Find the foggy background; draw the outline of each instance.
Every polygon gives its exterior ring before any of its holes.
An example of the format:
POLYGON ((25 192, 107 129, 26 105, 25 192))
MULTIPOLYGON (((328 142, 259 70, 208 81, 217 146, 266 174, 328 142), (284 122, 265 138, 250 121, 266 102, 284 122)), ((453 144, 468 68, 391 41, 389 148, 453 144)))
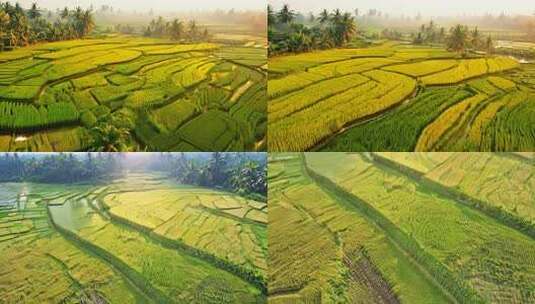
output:
POLYGON ((97 8, 103 5, 107 5, 123 11, 148 11, 152 9, 154 12, 169 11, 187 11, 210 10, 222 9, 225 10, 233 9, 238 10, 265 10, 266 6, 265 0, 195 0, 191 1, 185 0, 38 0, 11 0, 12 3, 18 2, 24 7, 30 7, 34 1, 41 7, 51 9, 80 6, 86 8, 92 5, 97 8))
POLYGON ((306 13, 311 11, 316 13, 324 9, 330 10, 338 8, 352 12, 357 8, 364 14, 368 9, 377 9, 393 16, 405 15, 408 16, 414 16, 420 13, 425 16, 436 16, 483 15, 487 13, 498 15, 502 13, 509 14, 514 14, 531 15, 535 14, 535 1, 525 0, 509 0, 505 1, 485 0, 377 0, 337 0, 333 1, 317 0, 267 0, 275 9, 279 9, 283 4, 289 4, 291 9, 306 13))

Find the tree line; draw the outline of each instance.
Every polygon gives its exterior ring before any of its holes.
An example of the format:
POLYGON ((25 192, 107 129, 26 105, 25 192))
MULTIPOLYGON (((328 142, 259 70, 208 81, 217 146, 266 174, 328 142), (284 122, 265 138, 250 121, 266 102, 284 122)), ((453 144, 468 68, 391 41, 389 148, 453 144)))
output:
POLYGON ((89 34, 95 27, 95 21, 91 10, 84 10, 78 6, 75 10, 71 10, 66 7, 54 14, 50 11, 41 10, 34 2, 30 9, 23 9, 18 2, 14 6, 9 2, 0 3, 0 51, 12 49, 16 47, 27 46, 34 43, 44 41, 56 41, 82 38, 89 34))
POLYGON ((182 40, 192 42, 209 40, 210 36, 208 29, 199 27, 195 20, 192 20, 186 23, 176 18, 171 21, 167 21, 161 16, 156 19, 151 20, 151 21, 144 31, 144 35, 148 37, 161 38, 168 38, 174 40, 182 40))
POLYGON ((24 181, 54 183, 69 183, 101 181, 111 178, 116 177, 122 173, 122 169, 121 154, 101 153, 87 153, 81 154, 67 153, 51 154, 43 156, 37 156, 33 154, 4 153, 0 158, 0 182, 19 182, 24 181))
POLYGON ((249 153, 225 153, 216 152, 212 153, 191 154, 183 153, 165 153, 152 163, 149 168, 166 172, 172 177, 180 183, 198 186, 221 189, 237 193, 241 195, 248 196, 261 200, 265 200, 267 193, 267 160, 263 154, 249 153))
POLYGON ((295 20, 298 13, 290 9, 288 5, 284 5, 279 11, 274 11, 272 7, 268 4, 268 32, 269 50, 270 54, 274 54, 290 52, 304 52, 319 49, 325 49, 344 46, 354 38, 357 34, 357 25, 354 16, 348 12, 343 12, 338 9, 331 12, 324 10, 317 17, 311 14, 306 25, 295 20))
POLYGON ((479 30, 477 26, 474 29, 470 30, 468 26, 459 24, 452 27, 448 31, 443 27, 438 27, 432 20, 427 24, 422 24, 416 34, 413 34, 413 43, 418 44, 426 44, 435 43, 446 44, 448 49, 463 54, 469 49, 492 53, 494 48, 493 41, 491 36, 484 37, 479 30))

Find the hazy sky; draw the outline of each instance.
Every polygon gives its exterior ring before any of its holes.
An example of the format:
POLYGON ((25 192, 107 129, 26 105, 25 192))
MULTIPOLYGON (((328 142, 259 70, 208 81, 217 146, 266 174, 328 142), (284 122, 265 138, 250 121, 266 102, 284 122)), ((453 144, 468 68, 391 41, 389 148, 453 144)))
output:
POLYGON ((30 6, 32 2, 37 2, 39 6, 48 8, 71 7, 78 6, 87 7, 92 4, 96 7, 103 5, 109 5, 122 10, 130 10, 147 11, 152 8, 155 11, 181 11, 202 10, 229 9, 233 8, 237 10, 256 10, 265 9, 266 5, 265 0, 37 0, 11 0, 11 3, 18 2, 25 7, 30 6))
POLYGON ((279 8, 283 4, 288 4, 295 10, 306 12, 312 11, 316 12, 325 8, 329 10, 336 8, 352 11, 357 7, 362 11, 366 11, 371 8, 375 8, 392 15, 415 15, 419 12, 423 15, 435 16, 458 15, 466 14, 469 15, 482 15, 486 13, 498 14, 502 12, 513 14, 533 14, 535 11, 535 1, 531 0, 425 0, 330 0, 268 0, 275 8, 279 8))

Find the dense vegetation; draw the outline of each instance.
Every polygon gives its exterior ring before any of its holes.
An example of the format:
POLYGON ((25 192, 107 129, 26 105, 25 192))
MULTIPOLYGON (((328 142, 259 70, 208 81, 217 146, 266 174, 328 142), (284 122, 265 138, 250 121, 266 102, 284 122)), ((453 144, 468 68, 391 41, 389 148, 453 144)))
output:
POLYGON ((334 302, 351 303, 357 302, 404 303, 449 303, 453 301, 472 303, 506 303, 529 302, 534 300, 532 277, 534 273, 532 268, 523 266, 533 263, 534 255, 526 254, 526 250, 533 250, 533 208, 529 206, 535 192, 533 181, 533 154, 451 153, 309 153, 303 155, 292 153, 278 153, 270 156, 269 172, 270 188, 269 230, 270 276, 270 303, 312 302, 327 299, 334 302))
MULTIPOLYGON (((532 74, 532 63, 524 63, 524 59, 501 56, 500 46, 495 44, 493 36, 475 26, 471 29, 461 24, 452 25, 450 29, 432 22, 402 31, 384 28, 379 36, 372 35, 365 29, 380 22, 388 23, 379 14, 370 12, 364 16, 357 11, 352 16, 345 14, 354 22, 359 21, 359 35, 347 35, 348 39, 341 44, 283 51, 269 58, 268 109, 269 150, 274 151, 423 151, 531 151, 535 146, 535 130, 531 113, 534 109, 534 83, 528 79, 532 74)), ((319 17, 297 14, 284 5, 276 14, 273 10, 271 18, 275 35, 269 42, 278 48, 284 42, 289 43, 295 30, 314 28, 316 22, 336 28, 331 22, 338 12, 331 14, 324 11, 319 17)), ((521 47, 529 47, 530 43, 524 43, 521 47)))
MULTIPOLYGON (((0 294, 1 298, 8 303, 60 302, 100 303, 264 303, 266 290, 267 216, 267 203, 220 190, 216 184, 197 186, 177 182, 166 174, 175 163, 170 161, 174 156, 159 154, 16 154, 4 155, 0 160, 1 173, 19 174, 20 180, 11 179, 0 182, 0 294)), ((230 155, 189 154, 181 156, 200 164, 211 163, 211 159, 233 159, 236 165, 246 162, 266 164, 265 155, 230 155)))
POLYGON ((267 58, 263 34, 254 31, 255 24, 237 26, 254 12, 225 15, 225 20, 234 16, 237 30, 225 24, 211 25, 205 14, 191 13, 188 20, 182 13, 175 13, 169 22, 162 17, 154 18, 153 13, 133 15, 116 13, 108 5, 98 9, 45 11, 34 5, 29 9, 2 3, 0 10, 1 15, 0 34, 25 40, 37 35, 41 43, 33 45, 29 42, 17 43, 0 54, 0 151, 86 151, 109 152, 144 151, 260 151, 266 149, 266 130, 267 122, 265 94, 266 64, 267 58), (61 31, 61 38, 50 38, 50 30, 61 31), (195 18, 201 18, 210 25, 199 24, 195 18))
POLYGON ((165 38, 169 38, 173 40, 182 40, 191 42, 198 41, 205 41, 210 39, 208 29, 203 29, 198 26, 195 20, 191 20, 186 24, 182 21, 176 18, 171 21, 165 21, 162 16, 152 20, 145 30, 144 35, 148 37, 165 38))
POLYGON ((344 46, 357 34, 357 26, 354 18, 351 13, 347 12, 343 13, 338 9, 330 13, 325 9, 317 18, 311 14, 306 25, 296 22, 296 12, 292 11, 288 5, 283 5, 279 12, 275 12, 272 7, 268 4, 268 27, 269 51, 270 55, 275 55, 279 53, 294 52, 300 52, 344 46))
POLYGON ((226 153, 214 152, 203 158, 190 156, 186 153, 171 153, 165 154, 161 157, 153 160, 150 166, 155 169, 169 173, 174 178, 180 183, 198 186, 223 189, 245 195, 251 195, 266 199, 267 193, 267 165, 264 154, 238 153, 226 153))
POLYGON ((82 38, 91 33, 95 26, 95 22, 93 14, 91 10, 84 10, 78 6, 74 11, 66 7, 61 11, 54 13, 51 11, 44 11, 38 7, 37 3, 33 3, 30 9, 23 9, 17 1, 14 6, 8 1, 6 2, 0 2, 0 52, 6 50, 10 50, 16 47, 25 46, 38 42, 49 41, 47 42, 82 38))
POLYGON ((27 181, 57 183, 101 182, 110 178, 116 177, 122 173, 121 155, 106 154, 100 153, 91 153, 79 154, 67 153, 38 156, 34 155, 14 153, 5 153, 0 156, 0 181, 4 182, 13 181, 27 181))
POLYGON ((110 38, 97 38, 39 45, 0 54, 0 127, 0 151, 97 151, 110 152, 138 150, 161 151, 237 151, 265 149, 266 122, 265 73, 262 67, 267 59, 265 49, 255 46, 234 46, 211 43, 186 43, 161 39, 121 36, 110 38))

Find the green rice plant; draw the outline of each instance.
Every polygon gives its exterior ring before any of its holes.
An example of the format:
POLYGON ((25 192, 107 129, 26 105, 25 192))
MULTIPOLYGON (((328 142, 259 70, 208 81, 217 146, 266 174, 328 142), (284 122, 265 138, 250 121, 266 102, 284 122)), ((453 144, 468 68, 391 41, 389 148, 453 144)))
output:
MULTIPOLYGON (((279 113, 284 111, 293 110, 291 107, 281 109, 273 115, 271 103, 268 108, 269 116, 269 123, 268 128, 270 149, 274 151, 301 151, 310 149, 332 134, 337 132, 352 122, 378 113, 400 103, 411 95, 416 90, 416 84, 414 80, 403 75, 377 70, 364 73, 371 81, 352 87, 332 96, 328 96, 321 100, 304 108, 289 113, 279 118, 279 113)), ((321 96, 319 91, 315 96, 321 96)))
MULTIPOLYGON (((534 244, 531 238, 517 231, 504 226, 497 220, 462 202, 458 197, 446 195, 430 185, 377 160, 371 162, 366 154, 352 154, 351 160, 352 169, 345 169, 343 174, 338 174, 334 177, 318 177, 317 181, 349 199, 389 233, 401 247, 409 251, 418 263, 429 270, 431 275, 458 300, 472 302, 515 302, 513 295, 520 295, 521 301, 531 301, 533 295, 520 291, 533 289, 533 283, 528 278, 533 275, 533 270, 522 266, 531 263, 535 256, 527 253, 534 244), (506 289, 501 289, 503 283, 508 285, 506 289), (502 292, 496 293, 499 288, 502 292)), ((314 172, 321 172, 322 166, 313 167, 314 172)), ((331 154, 325 154, 320 157, 338 157, 331 154)), ((458 174, 452 174, 453 179, 458 178, 458 174)), ((501 169, 493 167, 495 172, 501 169)))
POLYGON ((35 130, 43 128, 73 123, 78 121, 79 115, 73 104, 69 103, 57 103, 44 106, 36 107, 32 105, 8 102, 0 102, 0 128, 7 130, 20 131, 35 130))
POLYGON ((217 110, 211 110, 190 121, 180 128, 178 132, 183 139, 202 150, 211 151, 225 151, 232 141, 240 137, 239 135, 236 123, 228 114, 217 110), (199 132, 200 127, 205 132, 199 132))
POLYGON ((443 89, 428 89, 419 95, 409 103, 405 104, 374 121, 357 126, 338 136, 321 148, 322 151, 413 151, 419 136, 423 129, 440 115, 447 108, 471 96, 471 92, 465 90, 453 88, 445 88, 443 89))
MULTIPOLYGON (((269 163, 269 191, 270 203, 269 212, 270 224, 268 228, 270 266, 269 270, 270 278, 269 292, 274 295, 269 301, 275 303, 293 303, 299 301, 319 301, 319 299, 336 299, 340 302, 374 302, 379 291, 385 296, 390 294, 397 301, 415 303, 425 299, 434 303, 449 303, 448 296, 437 286, 430 281, 425 272, 414 263, 373 221, 343 198, 323 190, 319 185, 312 180, 304 169, 298 154, 290 153, 273 153, 273 158, 281 158, 269 163), (374 269, 375 276, 361 275, 369 272, 370 268, 374 269), (287 301, 277 301, 287 295, 287 301)), ((352 158, 339 152, 340 163, 331 161, 321 169, 334 172, 331 167, 344 168, 352 167, 352 158)), ((316 160, 324 153, 316 153, 316 160)))
POLYGON ((96 74, 92 74, 71 80, 72 83, 75 89, 80 90, 84 90, 90 88, 101 86, 105 86, 109 84, 105 77, 107 73, 94 73, 96 74))
POLYGON ((447 137, 447 133, 450 132, 462 124, 470 117, 470 113, 489 97, 484 94, 479 94, 472 97, 470 97, 454 105, 445 111, 422 131, 415 148, 416 151, 432 151, 436 149, 442 137, 447 137))
POLYGON ((190 101, 185 99, 181 99, 170 104, 155 110, 151 112, 151 116, 152 120, 161 125, 164 126, 167 131, 174 131, 181 125, 185 122, 192 118, 195 113, 196 108, 190 101))
POLYGON ((72 98, 78 110, 82 110, 91 109, 98 106, 98 104, 93 97, 93 95, 91 95, 90 91, 79 91, 72 93, 72 98))
POLYGON ((500 77, 491 76, 487 78, 492 84, 499 88, 503 90, 510 90, 516 88, 516 84, 513 82, 507 79, 500 77))
POLYGON ((458 62, 455 60, 427 60, 429 61, 417 62, 419 63, 404 64, 391 66, 384 68, 386 70, 400 73, 416 77, 421 77, 427 75, 436 73, 451 69, 457 66, 458 62))
POLYGON ((28 85, 26 86, 10 85, 8 86, 0 86, 0 98, 11 100, 30 100, 35 98, 39 92, 40 88, 39 86, 28 85))
POLYGON ((130 107, 136 109, 144 109, 152 107, 163 104, 169 96, 166 92, 158 88, 153 89, 148 89, 135 91, 126 97, 124 104, 125 106, 130 107))

